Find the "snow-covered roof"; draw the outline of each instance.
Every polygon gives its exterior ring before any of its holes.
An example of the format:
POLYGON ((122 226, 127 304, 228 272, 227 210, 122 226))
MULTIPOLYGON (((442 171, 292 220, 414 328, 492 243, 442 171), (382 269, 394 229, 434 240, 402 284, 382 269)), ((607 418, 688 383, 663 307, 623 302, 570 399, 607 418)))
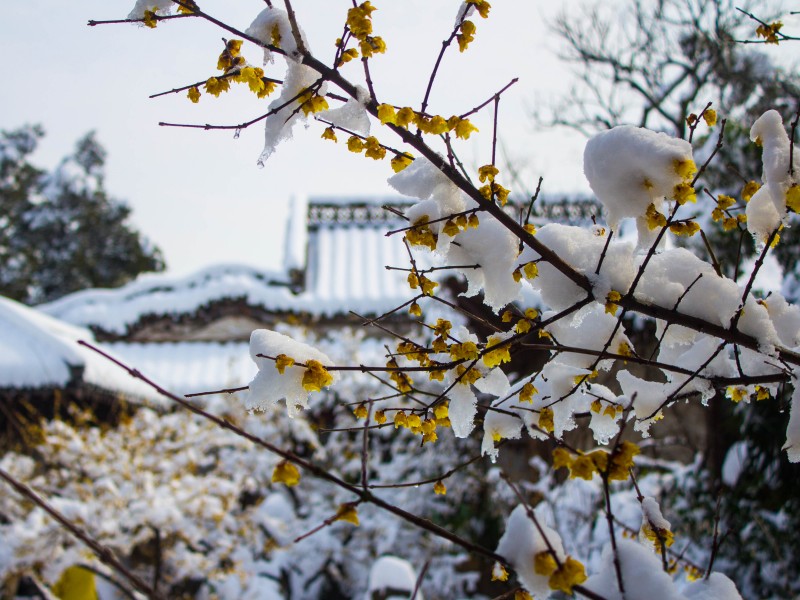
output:
POLYGON ((286 272, 269 271, 242 265, 221 265, 209 267, 186 277, 177 277, 167 274, 148 274, 118 289, 93 289, 80 291, 37 308, 56 318, 114 336, 124 336, 144 321, 163 316, 175 319, 206 311, 216 303, 236 300, 267 313, 284 313, 306 314, 314 318, 332 318, 352 311, 373 315, 392 309, 409 299, 405 272, 388 270, 384 266, 406 267, 409 259, 400 235, 385 237, 386 231, 404 225, 401 216, 383 209, 381 205, 408 206, 408 201, 395 197, 345 202, 328 198, 316 199, 309 203, 294 201, 287 229, 284 262, 286 272), (303 272, 304 281, 297 281, 297 271, 303 272))
POLYGON ((132 366, 170 391, 180 395, 205 391, 236 388, 248 385, 255 376, 258 370, 249 353, 249 344, 245 342, 190 342, 144 343, 115 342, 104 345, 126 363, 132 366))
POLYGON ((118 394, 144 399, 151 399, 155 396, 151 390, 105 358, 78 343, 79 339, 94 343, 94 337, 90 331, 67 324, 7 298, 0 296, 0 389, 27 389, 60 388, 78 385, 88 385, 118 394))
MULTIPOLYGON (((401 235, 386 237, 387 231, 407 225, 401 214, 414 202, 401 196, 356 198, 316 197, 308 202, 293 199, 284 249, 283 271, 270 271, 243 265, 219 265, 206 268, 188 276, 178 277, 167 274, 148 274, 118 289, 91 289, 78 292, 39 307, 45 313, 70 323, 89 328, 106 338, 177 340, 187 338, 185 328, 178 327, 164 335, 152 337, 151 333, 165 318, 168 324, 191 322, 185 327, 204 325, 224 317, 251 319, 239 329, 254 324, 271 325, 275 315, 300 314, 316 319, 330 319, 353 312, 369 316, 379 315, 409 300, 407 273, 401 270, 387 270, 386 266, 408 268, 408 255, 401 235), (135 335, 145 327, 151 327, 140 338, 135 335)), ((538 219, 566 221, 587 220, 597 212, 597 203, 583 200, 574 201, 541 199, 535 203, 533 213, 538 219)), ((506 207, 514 211, 527 210, 527 206, 506 207)), ((223 339, 210 334, 195 339, 223 339)), ((245 338, 237 333, 226 339, 245 338)))

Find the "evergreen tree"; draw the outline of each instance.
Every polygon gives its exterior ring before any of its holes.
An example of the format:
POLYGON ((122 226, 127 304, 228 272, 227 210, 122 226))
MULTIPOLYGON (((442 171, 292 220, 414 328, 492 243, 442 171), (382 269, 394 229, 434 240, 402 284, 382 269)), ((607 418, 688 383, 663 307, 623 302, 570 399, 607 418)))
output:
POLYGON ((0 267, 0 294, 30 304, 50 301, 69 293, 89 287, 112 287, 121 285, 143 272, 164 270, 164 263, 159 250, 150 244, 127 222, 130 212, 128 206, 108 196, 104 186, 105 151, 91 132, 78 141, 72 154, 64 158, 50 174, 28 162, 44 133, 40 126, 25 126, 16 130, 0 133, 0 267))

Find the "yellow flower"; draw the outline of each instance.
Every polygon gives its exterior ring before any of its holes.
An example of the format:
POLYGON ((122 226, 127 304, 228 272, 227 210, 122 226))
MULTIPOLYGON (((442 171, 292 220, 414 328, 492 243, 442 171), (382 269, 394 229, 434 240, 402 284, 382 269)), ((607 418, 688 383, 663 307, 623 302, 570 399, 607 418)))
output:
POLYGON ((468 226, 471 228, 477 228, 479 225, 479 220, 478 216, 474 213, 469 216, 468 222, 468 226))
POLYGON ((700 225, 693 221, 688 221, 681 223, 673 223, 669 228, 672 233, 678 236, 684 236, 688 237, 692 236, 700 230, 700 225))
POLYGON ((463 119, 456 117, 457 121, 455 121, 454 127, 451 127, 455 132, 456 137, 462 139, 468 139, 472 132, 476 132, 480 130, 472 124, 468 119, 463 119))
POLYGON ((365 142, 365 156, 374 160, 379 160, 384 158, 386 154, 386 149, 382 147, 378 140, 373 136, 368 136, 365 142))
POLYGON ((761 185, 756 182, 751 180, 744 185, 741 195, 742 195, 742 199, 746 202, 749 202, 753 195, 760 189, 761 185))
POLYGON ((276 357, 275 364, 276 368, 280 374, 284 374, 286 368, 295 365, 295 360, 285 354, 280 354, 276 357))
POLYGON ((436 115, 427 120, 419 120, 418 125, 423 132, 436 135, 440 135, 448 131, 448 125, 446 120, 441 115, 436 115))
POLYGON ((456 369, 456 373, 459 379, 459 383, 463 385, 469 385, 473 384, 478 381, 481 377, 481 373, 477 369, 473 368, 468 369, 462 365, 458 365, 456 369))
POLYGON ((405 393, 411 391, 413 382, 407 374, 399 370, 399 366, 394 358, 388 360, 386 365, 390 372, 389 377, 395 384, 400 392, 405 393))
POLYGON ((386 45, 383 39, 379 36, 371 37, 373 36, 367 36, 359 42, 359 48, 363 57, 366 58, 370 58, 375 54, 385 53, 386 49, 386 45))
POLYGON ((769 399, 770 393, 768 389, 764 387, 758 385, 755 387, 756 393, 756 400, 759 401, 769 399))
POLYGON ((227 78, 222 78, 210 77, 204 85, 206 92, 216 97, 219 97, 220 93, 228 91, 230 87, 230 84, 227 78))
POLYGON ((353 411, 354 415, 357 419, 365 419, 368 415, 368 407, 363 403, 357 406, 353 411))
POLYGON ((531 223, 528 223, 523 226, 524 230, 531 235, 535 235, 536 233, 536 229, 535 225, 531 223))
POLYGON ((513 600, 533 600, 532 596, 526 591, 521 589, 515 591, 513 600))
POLYGON ((263 87, 260 91, 257 92, 257 97, 262 98, 266 97, 270 95, 274 92, 276 88, 276 84, 272 81, 268 81, 262 79, 263 87))
POLYGON ((434 290, 440 284, 424 276, 420 276, 420 286, 422 293, 428 296, 433 295, 434 290))
POLYGON ((539 392, 531 382, 526 382, 520 390, 519 399, 520 402, 526 402, 531 403, 534 395, 539 392))
POLYGON ((397 119, 397 115, 395 109, 392 105, 386 104, 385 103, 378 105, 377 110, 378 118, 382 124, 388 124, 386 123, 396 124, 397 119))
POLYGON ((488 18, 489 12, 491 7, 490 3, 486 0, 466 0, 466 4, 475 6, 477 11, 482 18, 488 18))
POLYGON ((653 230, 657 228, 666 226, 666 217, 662 213, 658 212, 653 203, 648 206, 645 216, 646 222, 650 230, 653 230))
POLYGON ((571 479, 579 478, 587 480, 591 480, 598 467, 589 455, 582 455, 578 457, 568 465, 571 479))
POLYGON ((358 58, 359 54, 358 50, 354 48, 350 48, 343 51, 340 57, 338 65, 340 66, 356 58, 358 58))
POLYGON ((417 302, 414 302, 410 305, 408 313, 414 316, 419 317, 420 317, 422 313, 421 308, 417 302))
POLYGON ((474 40, 474 36, 476 29, 476 27, 472 21, 464 20, 460 27, 460 33, 456 36, 459 46, 460 52, 464 52, 470 43, 474 40))
POLYGON ((662 545, 669 547, 673 545, 674 541, 674 536, 673 532, 666 528, 653 527, 649 522, 645 521, 642 525, 641 530, 645 537, 653 543, 655 547, 660 549, 662 545))
POLYGON ((587 577, 583 564, 569 556, 562 563, 561 567, 556 570, 550 577, 548 584, 552 589, 561 591, 567 594, 572 594, 573 587, 586 581, 587 577))
POLYGON ((321 136, 322 140, 323 139, 331 140, 335 142, 337 141, 337 137, 335 133, 335 131, 333 127, 327 127, 323 132, 321 136))
POLYGON ((455 237, 461 231, 453 220, 448 220, 441 231, 451 237, 455 237))
POLYGON ((523 318, 518 321, 515 325, 514 329, 516 333, 521 334, 527 333, 531 330, 532 326, 531 322, 528 320, 523 318))
POLYGON ((568 468, 572 463, 572 459, 571 455, 568 450, 563 447, 559 446, 554 450, 552 454, 553 458, 553 469, 558 469, 564 467, 568 468))
POLYGON ((439 336, 446 337, 449 333, 452 327, 452 323, 448 320, 442 318, 438 318, 436 324, 432 328, 434 332, 439 336))
POLYGON ((493 335, 488 338, 486 343, 485 352, 482 358, 483 363, 487 366, 491 368, 495 367, 505 362, 510 362, 509 344, 507 344, 498 336, 493 335))
POLYGON ((372 12, 376 9, 371 6, 370 2, 364 2, 361 6, 348 9, 346 25, 357 39, 363 39, 372 32, 372 24, 370 16, 372 12))
POLYGON ((749 395, 746 388, 742 387, 729 386, 726 391, 726 394, 734 403, 738 403, 743 400, 748 398, 749 395))
POLYGON ((690 179, 697 171, 696 165, 692 159, 685 159, 681 160, 677 159, 673 161, 675 173, 683 179, 690 179))
POLYGON ((394 172, 397 173, 403 170, 413 162, 413 156, 407 153, 397 154, 391 159, 390 164, 394 172))
POLYGON ((673 189, 673 197, 681 206, 687 202, 696 202, 696 193, 694 188, 689 184, 684 182, 676 185, 673 189))
POLYGON ((351 523, 356 526, 360 525, 356 505, 352 503, 346 503, 340 505, 336 514, 333 520, 336 521, 343 521, 351 523))
POLYGON ((198 6, 194 0, 182 0, 182 4, 178 6, 178 14, 192 14, 194 11, 198 10, 198 6))
POLYGON ((478 358, 479 354, 477 346, 474 342, 466 341, 468 342, 452 344, 449 351, 450 355, 453 360, 473 360, 478 358))
POLYGON ((447 491, 447 489, 444 483, 440 480, 441 481, 438 481, 434 484, 433 489, 436 495, 446 495, 447 491))
POLYGON ((618 480, 623 481, 628 479, 630 470, 634 464, 634 457, 640 453, 639 447, 632 442, 624 441, 617 448, 611 457, 611 461, 608 470, 608 476, 609 480, 618 480))
POLYGON ((384 424, 387 420, 387 418, 384 410, 379 410, 375 412, 374 418, 376 423, 379 424, 384 424))
POLYGON ((280 48, 281 38, 280 27, 277 21, 273 26, 271 32, 271 45, 276 48, 280 48))
MULTIPOLYGON (((406 231, 405 238, 411 245, 426 246, 432 250, 435 250, 437 243, 437 236, 433 234, 428 225, 428 217, 424 215, 414 222, 412 228, 406 231)), ((412 285, 413 290, 417 287, 412 285)), ((409 277, 409 283, 411 283, 410 276, 409 277)))
POLYGON ((439 420, 443 419, 448 418, 449 414, 449 408, 447 403, 437 405, 434 409, 434 414, 435 418, 439 420))
POLYGON ((539 414, 538 425, 542 430, 551 433, 554 431, 554 413, 551 407, 542 408, 539 414))
POLYGON ((150 10, 145 10, 143 14, 143 24, 150 28, 156 28, 158 18, 154 11, 150 10))
POLYGON ((538 575, 549 576, 557 570, 558 566, 551 552, 547 550, 535 554, 534 559, 534 570, 538 575))
MULTIPOLYGON (((304 114, 304 115, 313 114, 329 109, 328 101, 322 96, 314 94, 302 102, 300 107, 304 114)), ((302 101, 303 97, 300 98, 302 101)))
POLYGON ((402 107, 396 114, 396 124, 401 127, 407 128, 410 123, 414 122, 416 117, 416 113, 409 107, 402 107))
POLYGON ((709 127, 713 127, 717 122, 717 114, 715 110, 710 108, 705 110, 703 114, 703 118, 709 127))
POLYGON ((192 86, 189 90, 187 96, 193 103, 198 103, 201 95, 199 90, 196 86, 192 86))
POLYGON ((287 461, 283 461, 274 467, 271 481, 274 483, 282 483, 289 487, 296 486, 300 480, 300 474, 295 465, 287 461))
POLYGON ((789 188, 786 194, 786 205, 788 209, 796 213, 800 212, 800 186, 795 184, 789 188))
POLYGON ((358 136, 352 136, 348 139, 347 144, 348 150, 354 153, 361 153, 364 149, 364 143, 358 136))
POLYGON ((534 279, 538 274, 538 265, 534 262, 527 262, 523 267, 523 273, 527 279, 534 279))
POLYGON ((332 384, 333 380, 332 376, 321 363, 315 360, 308 360, 306 363, 306 369, 303 376, 302 382, 303 388, 310 392, 320 391, 324 388, 332 384))
POLYGON ((448 349, 446 341, 441 337, 438 337, 433 340, 431 347, 434 352, 439 353, 447 352, 448 349))
POLYGON ((502 322, 507 323, 511 322, 513 320, 514 316, 514 315, 511 310, 507 310, 502 313, 501 318, 502 322))
POLYGON ((782 21, 776 21, 770 24, 760 24, 756 30, 757 37, 763 37, 766 44, 778 44, 779 42, 778 34, 783 25, 782 21))
POLYGON ((618 303, 621 299, 621 293, 612 290, 607 296, 606 300, 605 309, 605 313, 615 315, 618 308, 618 303))
POLYGON ((493 567, 492 572, 491 581, 507 581, 509 575, 507 571, 503 565, 498 562, 496 562, 493 567))
POLYGON ((406 413, 403 411, 399 411, 395 413, 393 422, 396 429, 400 427, 406 427, 408 424, 408 419, 406 413))

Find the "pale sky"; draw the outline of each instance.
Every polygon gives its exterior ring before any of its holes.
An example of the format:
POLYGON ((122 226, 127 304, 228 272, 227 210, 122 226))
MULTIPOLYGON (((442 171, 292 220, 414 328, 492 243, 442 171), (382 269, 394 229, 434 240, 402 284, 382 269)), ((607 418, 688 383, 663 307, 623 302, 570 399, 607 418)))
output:
MULTIPOLYGON (((219 262, 241 262, 267 268, 279 268, 288 200, 293 196, 391 194, 385 179, 392 174, 388 161, 375 162, 346 151, 345 146, 318 139, 323 126, 316 122, 279 147, 263 169, 255 165, 264 143, 261 123, 243 131, 237 140, 231 133, 158 127, 158 121, 234 124, 266 112, 266 104, 238 86, 218 100, 206 95, 195 106, 182 93, 152 100, 147 96, 213 76, 224 32, 197 18, 161 23, 155 31, 129 24, 87 27, 87 20, 125 18, 135 0, 79 0, 75 2, 29 0, 6 3, 0 28, 0 50, 5 58, 6 74, 0 101, 0 129, 13 129, 25 123, 42 123, 47 134, 34 161, 51 168, 86 131, 93 129, 108 152, 106 185, 112 196, 125 200, 133 209, 133 224, 164 251, 169 270, 179 275, 219 262)), ((516 76, 521 81, 506 93, 500 107, 500 135, 529 175, 532 189, 539 174, 545 177, 544 192, 587 190, 581 167, 584 139, 566 131, 534 135, 530 107, 568 90, 568 71, 556 59, 557 40, 546 25, 566 3, 495 0, 489 20, 474 18, 479 30, 468 52, 448 51, 431 98, 431 110, 448 116, 471 110, 516 76)), ((373 0, 375 32, 387 41, 388 53, 373 60, 372 71, 380 101, 418 107, 439 47, 451 29, 461 0, 373 0)), ((329 62, 350 4, 349 0, 294 0, 294 6, 314 52, 329 62)), ((244 30, 264 6, 262 0, 201 0, 200 5, 207 12, 244 30)), ((475 167, 490 161, 491 113, 486 112, 474 120, 482 132, 460 145, 466 164, 475 167)), ((259 49, 245 45, 243 53, 252 64, 262 64, 259 49)), ((282 79, 285 64, 279 56, 266 73, 282 79)), ((343 70, 359 82, 360 65, 356 60, 343 70)))

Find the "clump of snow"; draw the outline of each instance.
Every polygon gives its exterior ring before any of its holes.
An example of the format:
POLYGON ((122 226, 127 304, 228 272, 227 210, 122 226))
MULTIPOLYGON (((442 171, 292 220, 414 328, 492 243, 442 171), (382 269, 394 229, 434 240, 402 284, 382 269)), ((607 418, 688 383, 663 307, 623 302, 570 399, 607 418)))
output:
POLYGON ((323 111, 317 114, 318 118, 322 119, 331 123, 336 126, 364 136, 369 135, 370 129, 370 122, 365 103, 358 99, 365 97, 368 102, 369 96, 368 92, 364 95, 365 90, 363 88, 359 90, 358 98, 350 98, 344 105, 336 108, 323 111))
MULTIPOLYGON (((287 14, 284 10, 268 6, 260 13, 246 30, 247 34, 265 44, 273 44, 273 34, 277 32, 280 38, 279 47, 286 51, 287 70, 284 76, 280 95, 269 104, 269 111, 275 111, 265 120, 265 145, 258 162, 261 166, 273 154, 278 144, 292 138, 292 130, 297 123, 306 120, 297 97, 305 90, 313 86, 319 79, 319 74, 311 68, 301 63, 296 41, 287 14)), ((264 63, 273 61, 272 53, 265 48, 264 63)), ((324 96, 327 88, 324 84, 317 90, 317 95, 324 96)), ((300 29, 299 34, 304 45, 308 49, 308 44, 304 33, 300 29)))
POLYGON ((448 391, 449 405, 449 415, 451 426, 455 436, 459 438, 467 438, 474 428, 474 418, 477 411, 477 398, 469 386, 461 383, 457 383, 448 391))
MULTIPOLYGON (((297 46, 287 12, 279 8, 267 6, 258 15, 244 33, 268 45, 273 45, 273 32, 277 31, 280 38, 279 47, 291 55, 297 54, 297 46)), ((272 51, 264 48, 264 64, 273 62, 272 51)), ((304 45, 308 48, 308 43, 304 32, 300 29, 300 34, 304 45)), ((145 2, 150 0, 139 0, 145 2)))
POLYGON ((745 441, 738 441, 729 448, 723 461, 721 477, 724 484, 730 487, 735 486, 744 468, 748 453, 748 443, 745 441))
POLYGON ((787 452, 787 456, 790 462, 800 462, 800 383, 797 382, 800 375, 796 370, 794 373, 794 388, 792 396, 789 421, 786 433, 786 441, 783 448, 787 452))
POLYGON ((134 7, 128 15, 127 19, 142 19, 146 10, 152 11, 159 15, 165 15, 170 14, 173 4, 172 0, 137 0, 134 7))
MULTIPOLYGON (((750 132, 751 139, 762 146, 763 173, 762 178, 777 213, 781 218, 786 213, 786 192, 794 182, 790 172, 790 152, 791 144, 779 113, 774 110, 769 110, 756 120, 752 126, 750 132)), ((800 169, 800 158, 794 155, 794 170, 800 169)))
POLYGON ((782 215, 778 211, 773 201, 772 196, 768 188, 765 186, 760 188, 751 198, 746 207, 747 225, 748 231, 753 235, 757 242, 762 244, 766 242, 770 235, 780 226, 782 215))
POLYGON ((742 598, 733 582, 728 577, 721 573, 712 572, 707 579, 702 579, 688 584, 683 591, 687 600, 742 600, 742 598))
POLYGON ((548 551, 551 547, 562 562, 566 557, 560 536, 544 523, 544 519, 539 510, 534 510, 538 523, 538 528, 529 517, 524 506, 518 505, 509 516, 504 533, 497 546, 497 554, 505 558, 513 567, 519 580, 528 592, 535 598, 550 597, 549 576, 537 574, 534 569, 534 558, 537 554, 548 551))
MULTIPOLYGON (((413 567, 407 560, 394 556, 387 555, 379 558, 374 562, 370 570, 368 591, 365 600, 369 600, 378 597, 388 600, 408 599, 414 591, 417 577, 413 567)), ((422 592, 417 591, 416 598, 423 600, 422 592)))
POLYGON ((249 386, 249 393, 245 395, 246 409, 263 409, 285 398, 289 417, 295 417, 300 410, 308 406, 309 393, 303 386, 303 379, 306 369, 296 365, 286 367, 282 375, 278 370, 275 360, 260 357, 259 354, 276 357, 282 354, 291 358, 297 363, 305 363, 311 359, 325 366, 334 364, 327 355, 314 348, 275 331, 265 330, 256 330, 251 333, 250 344, 250 355, 260 370, 249 386))
POLYGON ((523 424, 522 420, 515 414, 511 414, 494 410, 489 410, 485 416, 483 425, 484 433, 481 448, 482 455, 488 455, 494 463, 499 455, 499 450, 494 444, 502 439, 519 439, 521 436, 521 432, 523 424))
MULTIPOLYGON (((635 293, 636 299, 666 307, 676 306, 681 313, 697 317, 713 324, 728 327, 741 304, 742 294, 738 285, 733 280, 717 275, 712 266, 684 248, 673 248, 652 257, 635 293)), ((755 337, 766 347, 779 343, 779 339, 765 308, 754 301, 752 297, 748 298, 739 321, 739 330, 755 337)))
POLYGON ((670 197, 675 186, 683 181, 685 177, 676 170, 676 163, 692 161, 692 147, 687 141, 645 129, 629 126, 621 126, 599 133, 587 143, 584 154, 584 172, 593 191, 606 210, 608 223, 612 229, 617 229, 620 220, 627 217, 639 218, 644 216, 651 202, 658 209, 664 197, 670 197))
POLYGON ((496 312, 519 298, 521 284, 514 280, 513 273, 517 264, 518 239, 505 227, 500 222, 490 218, 483 218, 477 228, 464 231, 457 236, 458 245, 451 244, 445 258, 447 264, 467 266, 477 265, 481 268, 473 268, 457 269, 467 278, 468 288, 464 295, 470 298, 483 290, 485 303, 496 312))
MULTIPOLYGON (((287 67, 282 86, 280 96, 271 102, 269 106, 269 111, 276 111, 266 119, 265 128, 265 145, 258 162, 262 165, 273 154, 279 143, 291 139, 293 127, 299 122, 307 120, 296 99, 298 95, 315 84, 319 78, 318 73, 311 68, 302 64, 291 60, 287 60, 287 67)), ((318 95, 324 95, 326 86, 322 85, 318 91, 318 95)))
POLYGON ((591 420, 589 426, 593 433, 594 438, 598 444, 605 445, 619 432, 619 425, 618 421, 622 416, 622 412, 617 412, 616 407, 621 405, 622 399, 617 397, 612 391, 605 386, 597 384, 593 384, 591 388, 591 393, 599 399, 603 399, 607 402, 601 402, 601 407, 599 412, 591 411, 591 420))
POLYGON ((684 596, 678 592, 670 576, 663 571, 661 562, 654 552, 634 541, 617 538, 617 551, 624 588, 624 596, 619 589, 614 561, 614 554, 610 544, 604 548, 598 570, 584 583, 584 587, 609 600, 686 600, 684 596))
POLYGON ((762 302, 765 307, 776 331, 782 343, 789 347, 794 347, 800 345, 800 307, 793 304, 789 304, 781 294, 774 292, 762 302))
MULTIPOLYGON (((612 241, 609 246, 599 274, 594 274, 607 241, 605 237, 595 235, 592 231, 578 227, 552 223, 541 227, 536 234, 537 239, 554 251, 559 257, 579 272, 590 277, 593 283, 596 297, 605 295, 613 290, 623 294, 627 291, 636 273, 633 258, 633 245, 627 242, 622 243, 612 241)), ((533 289, 539 292, 546 305, 555 310, 561 310, 584 298, 587 293, 548 263, 541 261, 538 265, 539 275, 530 282, 533 289)), ((527 247, 517 261, 523 263, 538 259, 540 255, 527 247)))
POLYGON ((639 542, 647 546, 649 541, 645 533, 645 526, 661 530, 670 530, 671 523, 663 517, 659 504, 653 497, 648 496, 643 498, 641 503, 642 519, 642 526, 639 535, 639 542))

